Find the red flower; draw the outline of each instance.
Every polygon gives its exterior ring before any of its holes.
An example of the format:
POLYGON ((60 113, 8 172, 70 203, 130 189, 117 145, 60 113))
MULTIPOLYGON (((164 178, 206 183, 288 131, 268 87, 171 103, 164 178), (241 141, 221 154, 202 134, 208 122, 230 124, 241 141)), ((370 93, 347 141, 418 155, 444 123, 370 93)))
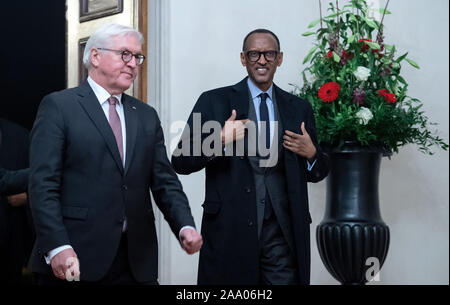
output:
POLYGON ((395 94, 389 92, 385 89, 380 89, 379 91, 378 89, 378 94, 384 97, 385 100, 389 103, 396 103, 396 98, 395 94))
POLYGON ((358 42, 360 43, 363 42, 363 46, 361 50, 363 52, 367 51, 370 48, 368 44, 365 43, 365 41, 369 42, 373 42, 369 39, 362 38, 364 39, 360 39, 358 42))
MULTIPOLYGON (((370 47, 369 45, 365 43, 365 41, 370 42, 372 42, 372 40, 363 38, 358 41, 359 43, 363 42, 363 46, 361 50, 363 52, 367 51, 367 49, 368 51, 370 47)), ((380 53, 378 52, 383 51, 384 47, 385 46, 381 46, 380 49, 376 50, 378 49, 372 49, 372 53, 380 53)))
POLYGON ((395 94, 391 93, 389 93, 385 96, 385 100, 390 103, 396 103, 396 98, 395 94))
POLYGON ((343 65, 347 64, 348 60, 346 59, 349 59, 349 55, 347 54, 345 50, 343 50, 342 53, 340 63, 343 65))
POLYGON ((329 58, 333 57, 333 51, 329 51, 327 55, 328 59, 329 58))
POLYGON ((337 99, 338 95, 339 95, 340 87, 336 82, 329 82, 325 84, 319 89, 318 96, 321 99, 325 102, 331 102, 337 99))
POLYGON ((378 94, 384 97, 385 96, 389 93, 386 89, 380 89, 379 91, 378 89, 378 94))

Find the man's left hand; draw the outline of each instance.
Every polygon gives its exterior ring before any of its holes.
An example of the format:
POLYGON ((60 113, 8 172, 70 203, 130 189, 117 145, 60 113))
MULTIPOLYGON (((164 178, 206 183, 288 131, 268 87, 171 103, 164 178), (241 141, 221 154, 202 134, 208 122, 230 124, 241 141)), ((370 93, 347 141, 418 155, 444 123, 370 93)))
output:
POLYGON ((191 228, 187 228, 181 231, 180 238, 181 244, 184 250, 189 254, 193 254, 199 251, 203 243, 201 234, 200 234, 195 230, 191 228))
POLYGON ((308 159, 309 160, 313 160, 317 150, 316 149, 307 131, 306 131, 304 122, 302 122, 301 127, 302 135, 286 130, 283 137, 284 141, 283 142, 283 146, 287 149, 299 155, 308 159))

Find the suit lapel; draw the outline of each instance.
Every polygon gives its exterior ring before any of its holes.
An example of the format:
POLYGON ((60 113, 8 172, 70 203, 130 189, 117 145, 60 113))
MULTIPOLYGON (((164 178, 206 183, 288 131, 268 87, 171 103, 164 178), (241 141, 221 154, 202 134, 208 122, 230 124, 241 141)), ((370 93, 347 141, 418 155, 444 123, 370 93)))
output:
POLYGON ((94 93, 90 87, 87 81, 83 82, 78 88, 78 90, 79 102, 103 137, 111 154, 117 165, 123 175, 123 167, 122 163, 115 138, 111 128, 107 119, 100 104, 97 99, 94 93))
POLYGON ((131 98, 128 95, 124 94, 122 96, 122 100, 124 108, 125 121, 126 127, 126 150, 125 171, 125 175, 129 168, 132 159, 135 146, 138 127, 138 118, 136 108, 132 104, 131 98))

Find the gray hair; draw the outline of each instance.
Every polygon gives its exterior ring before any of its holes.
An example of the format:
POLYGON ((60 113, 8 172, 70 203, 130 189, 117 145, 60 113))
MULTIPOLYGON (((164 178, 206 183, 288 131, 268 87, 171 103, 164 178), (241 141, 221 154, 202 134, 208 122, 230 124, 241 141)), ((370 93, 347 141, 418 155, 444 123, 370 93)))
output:
POLYGON ((86 68, 89 69, 91 68, 90 54, 92 49, 102 47, 108 47, 111 39, 116 36, 123 37, 129 35, 135 35, 139 40, 142 45, 144 41, 143 35, 140 32, 133 28, 115 23, 108 23, 101 26, 91 35, 86 44, 83 56, 83 63, 86 68))

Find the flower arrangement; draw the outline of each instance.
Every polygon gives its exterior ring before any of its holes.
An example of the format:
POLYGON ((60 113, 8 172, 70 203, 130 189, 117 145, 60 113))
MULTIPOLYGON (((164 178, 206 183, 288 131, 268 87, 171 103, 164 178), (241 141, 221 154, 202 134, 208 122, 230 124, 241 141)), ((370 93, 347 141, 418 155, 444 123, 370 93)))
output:
POLYGON ((406 62, 419 70, 419 65, 407 57, 408 53, 396 57, 396 46, 384 44, 383 23, 385 15, 392 14, 387 10, 388 0, 385 8, 380 9, 381 22, 370 16, 370 9, 365 0, 351 0, 340 10, 338 0, 335 5, 330 1, 329 15, 316 20, 309 24, 308 28, 320 27, 314 32, 309 31, 301 35, 305 36, 316 35, 317 42, 307 55, 303 63, 311 63, 302 73, 304 82, 302 89, 297 87, 296 94, 310 101, 315 114, 318 139, 320 143, 338 147, 349 141, 356 142, 363 146, 375 146, 383 148, 387 153, 398 152, 399 147, 410 143, 417 144, 421 152, 432 154, 431 147, 436 145, 445 150, 449 147, 436 133, 429 130, 432 124, 421 109, 422 105, 421 100, 407 96, 408 83, 400 74, 402 64, 406 62), (377 30, 375 39, 371 38, 377 30))

